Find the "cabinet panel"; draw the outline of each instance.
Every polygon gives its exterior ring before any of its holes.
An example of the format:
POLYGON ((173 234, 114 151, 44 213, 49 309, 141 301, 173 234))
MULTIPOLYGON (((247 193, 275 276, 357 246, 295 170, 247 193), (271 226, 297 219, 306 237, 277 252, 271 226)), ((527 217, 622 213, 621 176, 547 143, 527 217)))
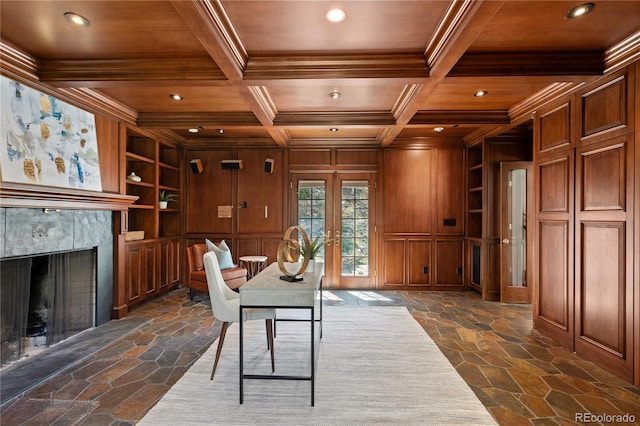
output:
POLYGON ((408 240, 409 260, 409 286, 429 286, 431 283, 430 277, 431 271, 431 241, 427 240, 408 240))
POLYGON ((145 267, 144 265, 145 273, 144 286, 145 298, 155 293, 158 289, 158 278, 159 274, 158 267, 158 260, 159 256, 158 254, 159 248, 156 242, 145 245, 143 249, 145 253, 144 257, 145 267))
POLYGON ((454 240, 435 240, 435 286, 440 288, 444 287, 448 287, 452 289, 463 289, 463 284, 462 280, 463 274, 463 241, 454 240))
POLYGON ((385 233, 397 233, 406 232, 428 234, 432 232, 431 224, 432 220, 431 167, 431 158, 432 152, 428 150, 384 150, 384 160, 383 193, 385 197, 385 202, 383 206, 383 221, 385 233))
POLYGON ((383 259, 382 266, 383 269, 382 273, 383 285, 387 287, 401 286, 405 285, 405 240, 385 240, 383 241, 382 254, 383 259))
POLYGON ((142 297, 142 285, 145 280, 146 275, 146 271, 144 259, 144 253, 141 245, 137 244, 135 245, 127 245, 125 250, 126 272, 126 281, 125 288, 127 303, 131 304, 139 302, 142 297))

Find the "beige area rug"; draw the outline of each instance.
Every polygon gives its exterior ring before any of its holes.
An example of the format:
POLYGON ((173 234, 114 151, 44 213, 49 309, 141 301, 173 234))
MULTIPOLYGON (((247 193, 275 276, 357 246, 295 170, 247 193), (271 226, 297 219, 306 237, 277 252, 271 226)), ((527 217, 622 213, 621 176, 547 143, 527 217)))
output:
MULTIPOLYGON (((244 380, 244 403, 239 405, 239 386, 238 323, 230 326, 214 380, 209 379, 217 345, 217 340, 138 424, 143 425, 191 425, 202 424, 245 425, 366 425, 370 424, 433 425, 441 424, 480 425, 496 424, 493 418, 425 332, 404 307, 324 306, 323 336, 317 356, 315 407, 310 406, 310 381, 244 380)), ((310 327, 308 322, 278 322, 275 344, 276 374, 309 374, 310 327)), ((266 348, 265 325, 263 321, 245 322, 245 374, 271 374, 269 353, 266 348)), ((277 317, 283 318, 291 313, 280 310, 277 317)))

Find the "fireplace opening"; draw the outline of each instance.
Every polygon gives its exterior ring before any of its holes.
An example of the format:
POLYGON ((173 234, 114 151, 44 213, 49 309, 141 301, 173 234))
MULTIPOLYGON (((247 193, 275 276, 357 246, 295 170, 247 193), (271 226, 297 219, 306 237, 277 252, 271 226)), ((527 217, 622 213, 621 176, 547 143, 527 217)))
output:
POLYGON ((17 259, 3 260, 0 267, 1 280, 0 284, 1 362, 3 367, 26 356, 31 355, 96 325, 96 248, 87 250, 41 255, 17 259))

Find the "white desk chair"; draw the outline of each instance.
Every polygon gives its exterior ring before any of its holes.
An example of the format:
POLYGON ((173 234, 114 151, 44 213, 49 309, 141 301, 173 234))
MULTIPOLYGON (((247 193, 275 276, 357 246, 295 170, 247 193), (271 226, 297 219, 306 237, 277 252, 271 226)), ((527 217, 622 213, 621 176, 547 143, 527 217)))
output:
MULTIPOLYGON (((204 262, 211 305, 214 318, 223 322, 214 364, 211 376, 211 381, 214 376, 225 337, 229 324, 239 320, 239 294, 228 288, 223 279, 217 258, 214 252, 207 252, 204 256, 204 262)), ((272 371, 275 371, 274 358, 273 329, 273 320, 275 319, 276 313, 274 309, 243 309, 243 321, 252 320, 264 319, 266 323, 267 341, 267 347, 271 352, 271 359, 272 371)))

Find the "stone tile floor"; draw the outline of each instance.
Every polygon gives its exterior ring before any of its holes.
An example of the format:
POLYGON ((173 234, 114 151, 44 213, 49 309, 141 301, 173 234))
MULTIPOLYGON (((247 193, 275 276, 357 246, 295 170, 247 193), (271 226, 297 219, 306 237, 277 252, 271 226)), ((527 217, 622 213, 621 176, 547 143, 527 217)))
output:
MULTIPOLYGON (((435 342, 500 425, 557 425, 580 424, 590 416, 612 415, 589 424, 610 424, 620 416, 634 417, 636 425, 640 420, 640 389, 608 373, 593 363, 582 360, 532 329, 531 306, 482 301, 479 296, 471 292, 325 291, 325 305, 405 305, 435 342)), ((130 316, 153 318, 147 324, 131 332, 1 407, 0 425, 134 425, 206 350, 219 334, 221 325, 213 320, 208 299, 202 296, 190 302, 187 290, 179 289, 131 310, 130 316)))

